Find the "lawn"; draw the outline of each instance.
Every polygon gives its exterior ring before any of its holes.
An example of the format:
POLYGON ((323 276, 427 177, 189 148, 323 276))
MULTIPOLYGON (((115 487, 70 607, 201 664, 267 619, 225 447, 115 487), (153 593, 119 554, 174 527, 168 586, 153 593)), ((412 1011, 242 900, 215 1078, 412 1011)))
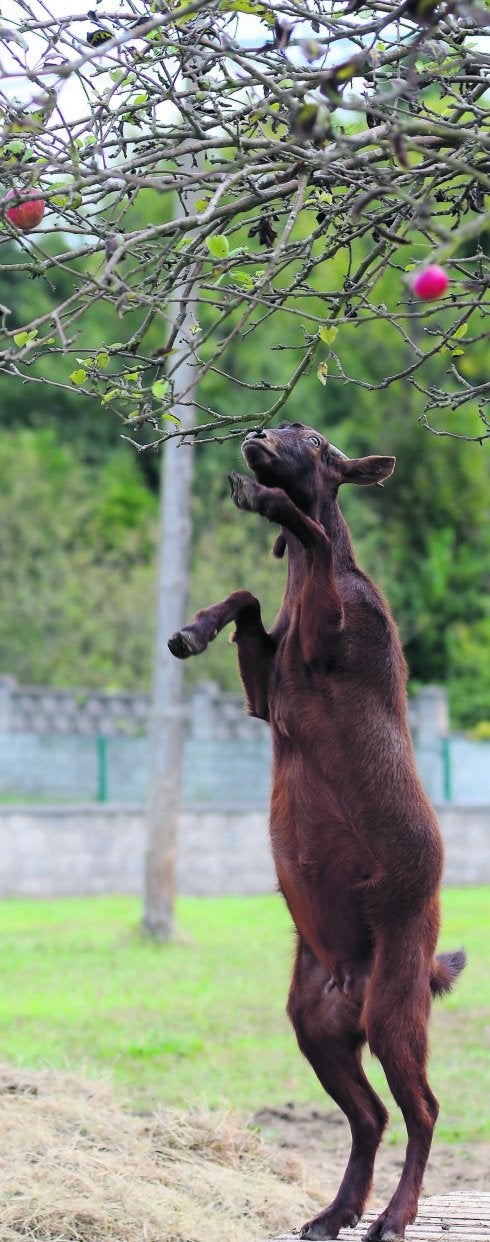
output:
MULTIPOLYGON (((119 1090, 143 1107, 158 1102, 185 1107, 197 1101, 213 1106, 226 1101, 248 1113, 266 1104, 278 1106, 289 1100, 326 1106, 325 1096, 299 1052, 284 1012, 293 942, 289 918, 279 896, 179 899, 178 932, 174 943, 157 947, 139 938, 139 902, 127 897, 109 897, 47 901, 7 900, 0 905, 0 1038, 3 1058, 19 1065, 80 1069, 89 1074, 109 1073, 119 1090)), ((431 1083, 442 1104, 438 1136, 454 1142, 490 1138, 485 1077, 488 1073, 489 977, 490 921, 488 915, 488 889, 465 888, 445 891, 442 948, 466 947, 470 961, 452 996, 435 1004, 432 1028, 431 1083)), ((372 1082, 389 1099, 381 1069, 368 1055, 365 1063, 372 1082)), ((390 1134, 395 1141, 403 1133, 395 1108, 390 1108, 394 1121, 390 1134)))

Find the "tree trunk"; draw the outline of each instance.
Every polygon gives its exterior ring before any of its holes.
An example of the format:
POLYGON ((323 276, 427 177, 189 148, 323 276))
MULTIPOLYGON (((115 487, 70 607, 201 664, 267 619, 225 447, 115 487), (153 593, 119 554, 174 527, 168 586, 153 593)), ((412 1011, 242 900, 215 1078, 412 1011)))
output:
MULTIPOLYGON (((166 641, 186 620, 191 539, 191 506, 193 463, 193 449, 188 446, 178 447, 178 440, 170 440, 165 444, 161 477, 161 507, 152 718, 150 732, 150 760, 143 930, 155 939, 164 940, 171 938, 174 928, 175 871, 181 799, 182 756, 185 722, 184 683, 184 663, 171 656, 166 641)), ((182 318, 174 345, 172 364, 177 364, 175 376, 177 391, 192 385, 193 372, 187 360, 178 361, 178 355, 194 321, 195 300, 181 291, 182 302, 176 299, 177 315, 182 318)), ((180 419, 184 427, 194 426, 195 412, 190 395, 189 404, 174 407, 173 411, 180 419)))
POLYGON ((192 451, 189 447, 177 450, 175 440, 166 444, 162 475, 161 536, 158 581, 157 622, 152 715, 150 737, 150 769, 147 820, 147 846, 145 870, 145 900, 143 926, 147 933, 160 940, 171 938, 174 926, 175 867, 181 799, 182 751, 184 738, 185 710, 183 689, 184 663, 172 657, 167 647, 167 638, 184 623, 186 616, 191 525, 189 512, 192 480, 192 451))

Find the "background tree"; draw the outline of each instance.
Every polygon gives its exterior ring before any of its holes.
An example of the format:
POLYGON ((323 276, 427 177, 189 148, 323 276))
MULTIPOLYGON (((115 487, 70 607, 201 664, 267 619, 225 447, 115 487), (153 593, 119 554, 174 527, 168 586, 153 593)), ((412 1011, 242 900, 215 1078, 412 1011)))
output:
MULTIPOLYGON (((193 452, 188 446, 184 453, 177 441, 170 439, 165 443, 161 475, 159 563, 157 578, 157 606, 150 748, 150 771, 145 872, 145 904, 143 923, 144 931, 159 940, 169 939, 174 929, 174 897, 182 782, 182 767, 185 719, 184 665, 171 656, 164 639, 180 628, 186 616, 191 548, 191 511, 193 468, 193 452)), ((195 307, 192 293, 183 286, 176 293, 173 354, 174 372, 180 386, 194 398, 192 371, 186 346, 195 326, 195 307)), ((194 405, 188 400, 183 408, 174 407, 174 416, 182 430, 191 425, 195 416, 194 405)), ((183 204, 189 215, 193 213, 195 204, 191 194, 183 204)), ((181 172, 191 161, 187 155, 180 163, 181 172)))

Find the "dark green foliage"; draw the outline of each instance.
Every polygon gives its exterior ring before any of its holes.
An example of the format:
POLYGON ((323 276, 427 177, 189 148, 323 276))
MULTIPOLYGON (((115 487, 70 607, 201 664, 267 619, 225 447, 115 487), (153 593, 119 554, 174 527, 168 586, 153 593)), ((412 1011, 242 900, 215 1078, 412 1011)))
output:
POLYGON ((2 607, 0 611, 0 670, 17 675, 21 682, 79 686, 138 687, 148 684, 153 634, 154 553, 156 538, 156 501, 142 484, 131 450, 115 450, 103 468, 90 468, 78 461, 71 449, 59 443, 53 431, 24 428, 0 436, 0 528, 2 532, 2 607))

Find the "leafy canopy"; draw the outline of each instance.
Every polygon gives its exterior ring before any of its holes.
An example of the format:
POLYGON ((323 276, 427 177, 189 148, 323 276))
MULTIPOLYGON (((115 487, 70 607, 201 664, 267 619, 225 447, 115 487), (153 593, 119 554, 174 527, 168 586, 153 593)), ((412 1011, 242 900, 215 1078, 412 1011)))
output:
POLYGON ((274 418, 312 367, 321 390, 339 384, 382 391, 402 378, 423 396, 418 417, 439 433, 481 440, 490 434, 485 405, 490 386, 472 355, 488 332, 489 157, 487 11, 478 0, 316 0, 273 3, 263 0, 131 0, 110 10, 97 1, 85 20, 53 2, 13 1, 0 33, 2 59, 0 169, 4 192, 0 242, 10 243, 4 268, 13 283, 22 272, 49 290, 44 307, 16 318, 15 296, 1 308, 0 369, 24 385, 37 382, 91 401, 120 418, 129 439, 140 444, 185 435, 179 420, 197 389, 198 423, 185 433, 187 440, 238 435, 247 424, 262 425, 274 418), (350 328, 375 323, 381 348, 375 380, 349 352, 350 328), (445 265, 450 285, 441 300, 424 302, 411 294, 413 272, 432 261, 445 265), (33 189, 42 191, 47 207, 41 224, 29 234, 14 226, 7 212, 33 189), (280 378, 271 382, 261 343, 266 326, 272 349, 282 350, 280 378), (235 347, 251 341, 246 370, 233 365, 235 347), (179 333, 188 300, 197 301, 196 323, 179 333), (227 406, 215 394, 216 374, 228 380, 227 406), (98 330, 86 339, 93 308, 104 308, 98 330), (183 357, 191 363, 192 384, 181 381, 183 357), (151 194, 154 212, 149 220, 140 203, 151 194))

